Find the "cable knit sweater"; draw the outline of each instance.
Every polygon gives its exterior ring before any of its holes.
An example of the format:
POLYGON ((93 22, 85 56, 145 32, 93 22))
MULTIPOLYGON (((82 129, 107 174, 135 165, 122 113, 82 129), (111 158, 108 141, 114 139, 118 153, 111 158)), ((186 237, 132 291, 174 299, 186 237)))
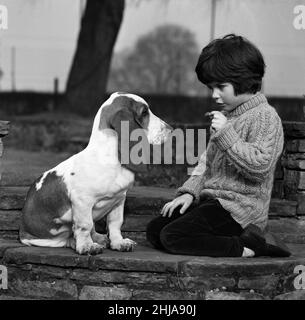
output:
POLYGON ((267 225, 269 207, 276 163, 280 156, 283 148, 283 130, 281 120, 275 109, 268 104, 267 100, 263 94, 258 93, 226 115, 228 120, 224 127, 216 132, 211 133, 210 140, 205 151, 202 155, 197 166, 194 170, 191 177, 178 189, 177 194, 189 193, 194 196, 197 203, 201 197, 217 198, 226 210, 230 212, 233 218, 244 228, 251 223, 264 230, 267 225))

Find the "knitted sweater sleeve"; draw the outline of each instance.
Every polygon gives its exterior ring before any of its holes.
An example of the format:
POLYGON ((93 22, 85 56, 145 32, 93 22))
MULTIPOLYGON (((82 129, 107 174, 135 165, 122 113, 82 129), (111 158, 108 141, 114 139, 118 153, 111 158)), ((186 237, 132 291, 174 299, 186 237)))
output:
POLYGON ((206 169, 206 149, 202 154, 199 160, 198 164, 194 169, 190 178, 179 188, 178 189, 176 193, 176 196, 186 193, 192 194, 194 198, 194 202, 198 202, 200 198, 200 193, 202 189, 203 183, 203 175, 206 169))
POLYGON ((236 168, 243 175, 250 180, 259 182, 264 180, 269 173, 274 169, 277 161, 283 149, 283 130, 281 120, 276 111, 271 107, 260 110, 258 114, 255 115, 249 126, 249 133, 247 141, 243 141, 231 123, 229 123, 214 135, 215 143, 221 150, 227 154, 229 160, 236 168))

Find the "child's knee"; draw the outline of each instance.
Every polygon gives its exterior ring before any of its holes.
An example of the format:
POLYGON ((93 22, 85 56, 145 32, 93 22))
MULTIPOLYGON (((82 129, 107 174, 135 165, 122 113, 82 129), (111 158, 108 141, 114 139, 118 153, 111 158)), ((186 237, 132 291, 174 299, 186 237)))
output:
POLYGON ((158 232, 158 223, 157 219, 159 218, 156 218, 152 220, 147 224, 146 228, 146 232, 147 236, 149 233, 149 235, 154 234, 158 232))
POLYGON ((166 227, 162 229, 160 233, 160 240, 163 246, 167 252, 175 254, 176 252, 175 247, 176 249, 176 244, 179 239, 180 236, 167 227, 166 227))
POLYGON ((155 246, 158 244, 160 237, 160 233, 161 231, 163 226, 161 225, 160 224, 159 217, 152 220, 147 224, 146 229, 146 238, 149 242, 155 246))

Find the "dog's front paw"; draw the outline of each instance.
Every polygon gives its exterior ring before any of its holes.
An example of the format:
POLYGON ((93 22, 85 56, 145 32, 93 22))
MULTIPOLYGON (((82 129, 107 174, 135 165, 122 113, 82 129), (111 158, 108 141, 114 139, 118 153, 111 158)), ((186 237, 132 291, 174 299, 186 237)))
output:
POLYGON ((76 248, 77 253, 81 254, 82 255, 86 255, 84 254, 90 255, 94 255, 102 253, 104 248, 103 246, 97 243, 93 242, 89 243, 81 244, 82 245, 77 245, 76 248))
POLYGON ((120 241, 116 242, 114 242, 114 241, 110 243, 110 248, 113 250, 121 251, 122 252, 129 252, 134 250, 134 248, 137 244, 136 242, 130 239, 126 238, 120 241))

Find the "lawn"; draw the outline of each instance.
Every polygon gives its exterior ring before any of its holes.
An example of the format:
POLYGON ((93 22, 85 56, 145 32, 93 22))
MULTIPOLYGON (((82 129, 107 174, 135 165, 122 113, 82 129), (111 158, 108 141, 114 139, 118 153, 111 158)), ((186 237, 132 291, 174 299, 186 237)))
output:
POLYGON ((1 172, 2 174, 1 185, 12 186, 18 186, 29 185, 46 170, 53 167, 70 156, 69 154, 65 153, 55 153, 46 151, 38 152, 34 152, 9 148, 4 148, 4 153, 1 162, 1 172))
MULTIPOLYGON (((6 186, 24 186, 31 185, 33 181, 45 171, 52 168, 69 157, 72 153, 57 153, 49 151, 31 151, 21 150, 9 147, 5 147, 3 156, 1 170, 2 174, 1 185, 6 186)), ((138 185, 175 188, 180 186, 188 177, 186 174, 186 165, 179 165, 173 164, 171 165, 148 165, 148 172, 136 174, 135 185, 140 186, 138 185)))

